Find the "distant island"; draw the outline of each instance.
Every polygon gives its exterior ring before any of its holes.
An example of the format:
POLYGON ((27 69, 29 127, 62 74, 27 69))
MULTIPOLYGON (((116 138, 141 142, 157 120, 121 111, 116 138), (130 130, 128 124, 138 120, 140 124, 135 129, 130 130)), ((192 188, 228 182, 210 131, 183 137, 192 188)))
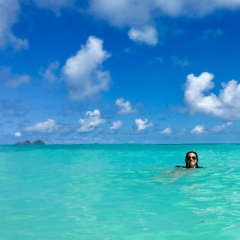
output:
POLYGON ((27 140, 23 142, 18 142, 14 144, 17 145, 40 145, 45 144, 43 141, 39 140, 37 140, 32 143, 28 140, 27 140))

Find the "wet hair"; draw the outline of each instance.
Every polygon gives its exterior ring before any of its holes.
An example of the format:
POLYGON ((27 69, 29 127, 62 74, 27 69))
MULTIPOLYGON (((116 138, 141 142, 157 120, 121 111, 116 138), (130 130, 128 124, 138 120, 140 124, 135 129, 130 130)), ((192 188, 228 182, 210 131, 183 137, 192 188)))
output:
POLYGON ((203 168, 205 167, 198 166, 198 156, 196 152, 192 151, 191 151, 187 153, 185 157, 185 161, 186 165, 184 166, 174 165, 178 168, 190 168, 187 163, 187 159, 189 154, 191 153, 195 154, 197 161, 197 162, 195 166, 197 168, 203 168))
POLYGON ((187 158, 190 153, 196 154, 195 155, 197 160, 196 167, 197 168, 202 168, 198 166, 198 156, 196 152, 192 151, 191 151, 187 153, 185 157, 186 168, 190 168, 189 167, 187 163, 187 158))

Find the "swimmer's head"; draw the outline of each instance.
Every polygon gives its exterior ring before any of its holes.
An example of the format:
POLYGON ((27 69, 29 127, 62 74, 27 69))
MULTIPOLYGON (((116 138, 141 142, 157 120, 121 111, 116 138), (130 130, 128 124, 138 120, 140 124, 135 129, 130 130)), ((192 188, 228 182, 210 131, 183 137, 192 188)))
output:
POLYGON ((198 157, 196 152, 192 151, 191 151, 187 153, 185 158, 186 168, 198 168, 198 157))

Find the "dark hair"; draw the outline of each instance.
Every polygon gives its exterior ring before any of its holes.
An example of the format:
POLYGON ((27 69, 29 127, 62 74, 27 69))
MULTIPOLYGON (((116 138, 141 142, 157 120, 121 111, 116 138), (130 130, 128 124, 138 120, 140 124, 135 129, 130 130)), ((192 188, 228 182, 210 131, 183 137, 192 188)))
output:
POLYGON ((192 151, 191 151, 187 153, 185 157, 186 168, 189 168, 187 162, 187 158, 190 153, 191 153, 195 154, 197 159, 196 168, 199 168, 198 163, 198 156, 196 152, 192 151))

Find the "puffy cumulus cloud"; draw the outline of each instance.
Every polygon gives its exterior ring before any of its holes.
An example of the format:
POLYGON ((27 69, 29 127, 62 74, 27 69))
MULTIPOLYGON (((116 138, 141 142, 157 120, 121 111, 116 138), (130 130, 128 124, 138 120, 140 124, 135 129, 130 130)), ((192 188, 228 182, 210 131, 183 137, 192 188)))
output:
POLYGON ((43 122, 39 122, 32 126, 24 128, 24 131, 29 132, 49 133, 65 133, 69 132, 69 128, 68 127, 61 124, 57 124, 55 120, 51 119, 46 120, 48 121, 43 122))
POLYGON ((14 136, 15 134, 15 137, 21 137, 21 133, 19 132, 15 132, 14 136))
POLYGON ((141 29, 131 28, 129 32, 128 33, 129 38, 134 41, 147 44, 147 45, 151 45, 155 46, 158 42, 157 35, 158 35, 156 29, 153 27, 146 25, 148 26, 145 26, 141 29))
POLYGON ((124 98, 120 98, 116 100, 115 105, 119 108, 120 108, 119 112, 118 113, 119 115, 134 114, 138 114, 138 110, 136 109, 132 109, 131 103, 129 101, 125 101, 124 103, 124 98))
POLYGON ((216 126, 211 129, 211 132, 221 132, 225 130, 226 129, 232 128, 233 124, 232 122, 227 122, 227 123, 220 126, 216 126))
POLYGON ((205 126, 201 125, 197 125, 196 127, 192 129, 191 133, 194 134, 192 133, 199 134, 204 133, 205 132, 204 128, 205 130, 205 126))
POLYGON ((156 35, 157 35, 155 27, 150 27, 152 24, 152 11, 154 7, 152 0, 148 1, 144 0, 145 1, 125 0, 114 1, 108 0, 91 0, 89 9, 92 14, 108 21, 114 26, 123 27, 127 26, 131 28, 128 34, 131 40, 137 41, 144 42, 151 45, 155 45, 157 41, 156 35), (149 25, 147 28, 143 27, 149 25))
POLYGON ((190 114, 194 114, 196 112, 216 117, 223 119, 232 121, 240 119, 240 85, 234 80, 232 80, 227 83, 222 83, 223 88, 217 97, 214 93, 211 93, 207 96, 204 95, 204 93, 210 90, 214 87, 214 83, 212 81, 214 75, 207 72, 203 72, 200 76, 197 77, 192 74, 188 75, 187 78, 186 87, 184 97, 184 103, 188 105, 190 109, 190 114))
POLYGON ((14 24, 18 22, 18 17, 21 11, 20 5, 18 0, 1 0, 0 3, 0 48, 3 48, 9 45, 13 47, 16 51, 18 51, 22 49, 27 49, 28 47, 28 42, 26 39, 22 39, 18 38, 13 34, 11 29, 14 24))
POLYGON ((96 109, 93 112, 89 111, 86 114, 86 118, 84 119, 80 119, 79 122, 79 124, 82 126, 76 131, 85 133, 94 131, 95 128, 101 124, 106 123, 106 120, 100 118, 100 111, 96 109))
POLYGON ((74 2, 76 2, 76 0, 33 0, 36 4, 37 6, 41 8, 45 8, 53 10, 56 14, 57 15, 61 14, 60 13, 61 8, 64 8, 73 6, 74 2))
POLYGON ((16 74, 12 74, 11 72, 11 68, 9 67, 2 67, 4 66, 0 67, 0 81, 1 81, 5 82, 6 86, 7 86, 11 88, 17 88, 23 85, 30 83, 30 76, 27 74, 20 75, 16 74))
POLYGON ((171 128, 169 127, 159 132, 161 134, 171 134, 172 132, 171 128))
POLYGON ((133 126, 132 133, 139 133, 146 129, 147 128, 153 126, 153 123, 148 123, 148 119, 143 120, 139 119, 135 119, 135 125, 133 126))
POLYGON ((113 126, 111 128, 110 126, 110 131, 111 133, 115 133, 123 124, 123 122, 119 120, 115 122, 113 122, 113 126))
MULTIPOLYGON (((156 29, 154 27, 154 20, 159 17, 164 16, 178 17, 182 16, 195 17, 193 16, 199 17, 204 16, 213 12, 219 9, 229 9, 234 10, 240 8, 240 0, 213 0, 215 1, 203 0, 200 1, 196 0, 120 0, 116 1, 108 0, 90 0, 90 5, 89 9, 90 13, 98 17, 108 21, 112 25, 120 27, 124 27, 126 26, 132 28, 129 32, 129 37, 133 36, 130 33, 134 33, 139 37, 132 38, 130 39, 139 41, 139 38, 143 39, 143 34, 145 39, 147 35, 140 31, 136 31, 135 28, 142 28, 147 25, 151 26, 152 30, 153 28, 156 33, 156 29)), ((148 44, 148 41, 142 41, 148 44)))
POLYGON ((71 99, 75 101, 81 101, 86 98, 91 97, 103 91, 107 91, 109 88, 110 79, 110 75, 108 71, 102 71, 101 66, 104 61, 111 56, 108 52, 103 50, 103 41, 93 36, 90 36, 87 41, 86 45, 82 45, 80 50, 78 51, 76 55, 71 57, 67 60, 65 65, 62 70, 64 79, 68 87, 71 99))

